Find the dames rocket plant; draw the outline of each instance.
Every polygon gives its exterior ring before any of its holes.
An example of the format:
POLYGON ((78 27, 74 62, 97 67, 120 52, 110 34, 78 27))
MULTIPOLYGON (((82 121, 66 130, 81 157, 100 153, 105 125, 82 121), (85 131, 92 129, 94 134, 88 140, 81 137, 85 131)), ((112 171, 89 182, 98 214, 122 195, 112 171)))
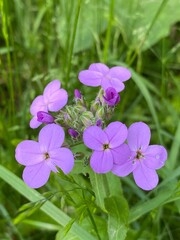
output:
POLYGON ((41 128, 39 134, 38 141, 30 140, 24 140, 17 145, 15 155, 17 162, 25 166, 23 173, 23 179, 28 186, 32 188, 39 188, 46 184, 52 171, 56 175, 60 168, 66 174, 73 172, 73 168, 79 156, 85 156, 78 160, 84 162, 87 168, 90 167, 96 174, 104 174, 111 172, 118 177, 124 177, 132 173, 136 184, 143 190, 151 190, 157 186, 159 179, 156 171, 164 166, 167 159, 167 151, 162 145, 150 145, 150 129, 146 123, 140 121, 132 124, 128 127, 118 119, 111 122, 116 107, 120 102, 120 97, 119 93, 125 89, 125 82, 131 78, 131 73, 127 68, 119 66, 109 67, 102 63, 93 63, 85 70, 80 71, 78 78, 83 85, 99 88, 96 98, 89 103, 78 88, 74 90, 74 98, 71 104, 67 104, 68 100, 68 94, 66 90, 62 88, 60 80, 54 80, 47 84, 42 94, 35 98, 30 107, 30 112, 32 116, 30 123, 30 128, 38 128, 41 124, 46 125, 41 128), (80 152, 77 153, 72 151, 73 146, 83 143, 85 152, 88 152, 87 156, 80 152))

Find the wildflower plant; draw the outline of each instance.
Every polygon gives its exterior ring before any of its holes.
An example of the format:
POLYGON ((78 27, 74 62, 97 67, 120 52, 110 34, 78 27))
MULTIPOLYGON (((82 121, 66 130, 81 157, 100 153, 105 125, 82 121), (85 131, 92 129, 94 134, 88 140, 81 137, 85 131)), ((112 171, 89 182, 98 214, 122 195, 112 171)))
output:
MULTIPOLYGON (((65 175, 73 172, 77 164, 81 163, 77 173, 82 175, 91 182, 97 206, 110 215, 114 217, 113 208, 110 207, 111 203, 119 205, 123 205, 117 211, 128 208, 121 198, 118 198, 119 190, 115 192, 110 190, 101 192, 101 188, 104 190, 106 181, 102 181, 103 175, 115 179, 108 185, 114 189, 112 185, 120 179, 132 173, 136 184, 143 190, 148 191, 153 189, 157 186, 159 179, 156 171, 164 166, 167 159, 167 151, 162 145, 150 145, 150 129, 146 123, 142 122, 136 122, 127 127, 124 122, 111 120, 117 104, 121 104, 119 93, 124 90, 125 86, 124 82, 131 78, 131 73, 127 68, 118 66, 110 68, 101 63, 92 63, 87 70, 83 70, 79 73, 78 77, 81 83, 88 86, 95 87, 99 87, 99 91, 95 99, 88 103, 82 93, 77 89, 74 90, 74 95, 73 104, 67 104, 68 100, 68 92, 62 88, 59 80, 54 80, 45 87, 43 94, 35 98, 30 107, 30 112, 33 117, 30 122, 30 128, 38 128, 41 124, 45 125, 40 129, 38 141, 26 140, 18 144, 15 155, 17 162, 25 166, 23 173, 23 179, 28 186, 32 188, 38 188, 43 186, 48 180, 51 172, 56 175, 61 170, 65 175), (93 182, 96 177, 96 183, 93 182), (97 186, 99 190, 97 194, 97 186), (111 197, 115 195, 115 199, 111 197)), ((119 189, 121 185, 116 185, 119 189)))

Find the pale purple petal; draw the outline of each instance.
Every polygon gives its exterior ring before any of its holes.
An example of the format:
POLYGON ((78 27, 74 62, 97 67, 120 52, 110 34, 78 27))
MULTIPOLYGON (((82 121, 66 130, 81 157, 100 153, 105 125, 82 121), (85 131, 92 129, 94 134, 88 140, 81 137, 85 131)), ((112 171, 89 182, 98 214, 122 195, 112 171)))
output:
POLYGON ((47 98, 50 98, 53 93, 60 89, 61 84, 59 80, 54 80, 52 81, 46 86, 44 90, 43 95, 44 96, 47 98))
POLYGON ((37 120, 37 116, 34 116, 30 121, 30 127, 34 129, 39 127, 42 123, 37 120))
POLYGON ((159 145, 150 145, 147 149, 145 153, 145 155, 144 164, 148 167, 152 169, 160 169, 163 165, 164 167, 165 162, 167 159, 167 152, 165 148, 163 146, 159 145))
POLYGON ((112 169, 112 173, 118 176, 123 177, 127 176, 128 175, 132 172, 133 172, 136 167, 136 162, 133 163, 132 160, 128 160, 128 161, 121 165, 114 164, 112 169))
POLYGON ((73 169, 74 163, 74 158, 72 153, 69 149, 65 148, 57 148, 59 149, 55 149, 49 152, 51 162, 56 166, 57 166, 66 174, 67 174, 73 169))
POLYGON ((95 64, 91 64, 89 67, 89 70, 99 72, 103 74, 104 75, 105 75, 109 72, 109 68, 104 64, 100 63, 93 63, 95 64))
POLYGON ((120 165, 121 165, 127 162, 131 157, 132 160, 131 155, 131 151, 128 145, 127 144, 123 144, 119 146, 119 147, 111 149, 111 151, 113 155, 114 163, 120 165))
POLYGON ((88 70, 84 70, 80 72, 78 77, 81 83, 83 83, 85 85, 90 86, 94 86, 94 87, 102 85, 101 84, 101 80, 103 76, 103 74, 99 72, 88 70))
POLYGON ((33 100, 33 101, 30 107, 30 113, 33 115, 37 115, 35 114, 39 111, 43 111, 47 112, 47 107, 44 101, 44 99, 42 95, 38 96, 33 100))
POLYGON ((45 161, 44 161, 40 163, 32 166, 26 166, 23 172, 23 179, 24 181, 29 187, 34 188, 39 188, 46 184, 49 178, 51 170, 50 169, 46 163, 45 161))
POLYGON ((58 90, 52 93, 48 98, 45 96, 44 95, 44 100, 47 104, 49 112, 50 111, 56 112, 63 108, 67 103, 68 99, 68 95, 66 90, 62 89, 58 89, 58 90))
POLYGON ((107 136, 109 140, 110 148, 115 148, 121 145, 125 141, 127 137, 127 133, 128 133, 126 125, 120 122, 116 121, 117 122, 113 122, 109 124, 105 130, 104 130, 107 135, 107 136))
POLYGON ((129 146, 132 151, 138 151, 136 150, 141 149, 143 153, 147 148, 149 144, 151 135, 150 130, 147 124, 146 124, 142 122, 136 122, 131 125, 128 130, 128 135, 127 139, 128 143, 129 146))
POLYGON ((95 171, 93 172, 100 173, 106 173, 110 171, 111 171, 111 170, 113 166, 113 156, 111 152, 111 150, 107 149, 109 150, 101 151, 94 151, 90 159, 90 164, 91 168, 95 171))
POLYGON ((15 157, 17 161, 21 164, 26 166, 33 165, 39 163, 44 160, 43 154, 42 154, 39 143, 31 140, 25 140, 18 144, 15 151, 15 157))
POLYGON ((41 147, 41 150, 45 153, 50 151, 61 146, 64 140, 64 136, 65 136, 63 128, 60 126, 55 124, 51 124, 42 128, 39 134, 39 135, 38 139, 41 147))
POLYGON ((127 68, 123 67, 115 66, 117 67, 112 67, 109 72, 109 76, 110 75, 114 78, 118 79, 123 82, 124 81, 126 81, 131 78, 131 73, 127 68))
POLYGON ((119 79, 113 78, 112 77, 107 75, 108 76, 103 77, 102 80, 101 85, 104 90, 105 90, 110 87, 113 87, 117 92, 121 92, 125 87, 125 86, 119 79))
POLYGON ((102 151, 103 149, 103 144, 107 144, 109 143, 108 138, 105 132, 100 128, 96 126, 92 126, 87 128, 86 128, 83 134, 83 139, 84 143, 87 147, 91 149, 96 150, 102 151))
POLYGON ((159 179, 157 174, 156 171, 147 167, 142 163, 141 162, 137 162, 137 165, 134 171, 133 172, 134 179, 137 185, 144 190, 150 190, 156 187, 158 183, 159 179))

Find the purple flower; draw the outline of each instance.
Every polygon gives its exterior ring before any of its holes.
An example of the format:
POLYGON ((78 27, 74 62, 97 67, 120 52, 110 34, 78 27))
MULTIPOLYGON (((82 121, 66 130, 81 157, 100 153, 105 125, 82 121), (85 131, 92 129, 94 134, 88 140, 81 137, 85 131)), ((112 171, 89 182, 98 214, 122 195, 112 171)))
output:
POLYGON ((74 92, 74 97, 77 99, 81 99, 81 94, 79 90, 77 89, 75 89, 74 92))
POLYGON ((58 172, 58 169, 55 167, 59 167, 65 174, 69 173, 72 169, 74 164, 74 158, 72 153, 68 148, 61 147, 64 140, 64 135, 65 137, 64 130, 58 125, 54 124, 50 124, 41 129, 40 134, 39 132, 38 142, 30 140, 26 140, 19 143, 16 149, 16 154, 15 156, 17 161, 21 164, 25 166, 23 173, 23 179, 28 186, 32 188, 38 188, 44 185, 48 181, 51 171, 58 172))
POLYGON ((48 113, 43 111, 39 111, 38 113, 37 111, 37 121, 39 121, 39 122, 47 124, 54 123, 54 119, 55 119, 52 115, 48 113))
POLYGON ((37 120, 37 112, 42 111, 47 112, 49 111, 56 112, 58 111, 66 105, 68 99, 68 95, 66 91, 64 89, 60 89, 60 86, 61 84, 59 80, 54 80, 48 84, 45 88, 43 94, 44 95, 37 96, 32 103, 30 108, 30 112, 33 116, 33 117, 30 122, 30 127, 32 128, 36 128, 40 126, 41 124, 42 123, 37 120))
POLYGON ((118 104, 120 100, 120 97, 118 93, 114 88, 110 87, 106 89, 105 92, 105 96, 103 96, 104 100, 107 104, 107 105, 112 107, 118 104))
POLYGON ((119 153, 119 158, 116 159, 112 172, 117 175, 121 177, 126 176, 132 172, 133 172, 133 176, 135 181, 138 186, 144 190, 150 190, 156 187, 158 183, 158 176, 155 169, 159 169, 164 165, 167 158, 167 151, 163 146, 159 145, 149 145, 151 133, 149 127, 145 123, 141 122, 136 122, 131 125, 128 130, 128 138, 127 136, 128 145, 126 144, 121 145, 119 153))
POLYGON ((127 80, 131 77, 131 73, 127 68, 116 66, 109 69, 105 64, 99 63, 95 63, 90 65, 88 70, 84 70, 80 72, 78 77, 81 83, 85 84, 83 85, 91 86, 95 87, 100 86, 105 90, 109 87, 113 87, 117 92, 121 92, 125 87, 123 82, 127 80))
POLYGON ((84 131, 83 138, 84 143, 86 146, 94 151, 90 159, 90 165, 93 170, 97 173, 105 173, 111 171, 113 167, 113 163, 119 156, 119 149, 122 143, 126 140, 127 136, 127 128, 124 123, 123 125, 121 122, 113 122, 108 125, 106 129, 102 130, 101 128, 97 126, 93 126, 89 127, 84 131))
POLYGON ((68 130, 69 135, 73 137, 73 138, 77 138, 79 134, 77 131, 71 128, 69 129, 68 130))

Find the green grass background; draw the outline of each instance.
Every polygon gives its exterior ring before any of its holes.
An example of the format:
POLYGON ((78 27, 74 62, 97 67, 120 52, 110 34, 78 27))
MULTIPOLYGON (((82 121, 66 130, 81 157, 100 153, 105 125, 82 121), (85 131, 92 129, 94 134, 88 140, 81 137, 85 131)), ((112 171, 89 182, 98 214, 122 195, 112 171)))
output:
MULTIPOLYGON (((137 188, 131 177, 121 179, 124 195, 128 202, 130 210, 130 227, 126 239, 149 239, 170 240, 177 239, 180 234, 180 163, 179 159, 180 129, 179 115, 180 111, 180 77, 179 73, 180 55, 179 48, 180 30, 179 23, 180 17, 179 0, 125 0, 44 0, 11 0, 0 0, 0 24, 2 30, 0 34, 0 162, 1 166, 0 171, 0 239, 29 239, 80 239, 61 236, 62 229, 59 224, 66 227, 66 231, 71 227, 73 220, 67 225, 69 219, 62 220, 63 214, 58 223, 55 213, 48 214, 48 208, 54 208, 48 204, 42 212, 38 209, 43 205, 37 192, 31 191, 19 182, 22 171, 22 166, 18 165, 14 157, 14 151, 17 144, 24 139, 36 139, 38 131, 30 129, 29 124, 30 116, 29 107, 35 96, 42 93, 44 86, 53 79, 59 79, 69 94, 70 104, 75 87, 81 89, 87 100, 92 100, 99 90, 81 85, 77 78, 79 71, 88 67, 91 63, 102 62, 111 67, 115 65, 127 66, 132 71, 132 79, 126 82, 126 88, 121 94, 121 102, 117 108, 114 118, 123 122, 128 126, 135 121, 144 121, 149 125, 152 131, 152 137, 151 142, 164 145, 168 151, 168 158, 166 166, 158 172, 160 179, 160 184, 156 189, 148 193, 144 192, 137 188), (35 203, 28 204, 29 200, 35 203)), ((78 189, 70 192, 76 188, 81 180, 77 178, 73 182, 68 179, 60 179, 52 175, 49 184, 38 190, 45 199, 50 201, 82 225, 84 229, 88 229, 86 222, 81 221, 86 217, 85 210, 80 205, 82 198, 74 202, 74 200, 79 194, 78 189)), ((99 227, 106 229, 104 222, 98 218, 95 224, 99 227)), ((85 237, 84 233, 75 225, 74 231, 85 237)), ((106 234, 102 231, 101 239, 105 239, 106 234)), ((95 207, 89 203, 91 213, 95 207)), ((88 195, 84 199, 89 198, 89 193, 84 193, 88 195)))

